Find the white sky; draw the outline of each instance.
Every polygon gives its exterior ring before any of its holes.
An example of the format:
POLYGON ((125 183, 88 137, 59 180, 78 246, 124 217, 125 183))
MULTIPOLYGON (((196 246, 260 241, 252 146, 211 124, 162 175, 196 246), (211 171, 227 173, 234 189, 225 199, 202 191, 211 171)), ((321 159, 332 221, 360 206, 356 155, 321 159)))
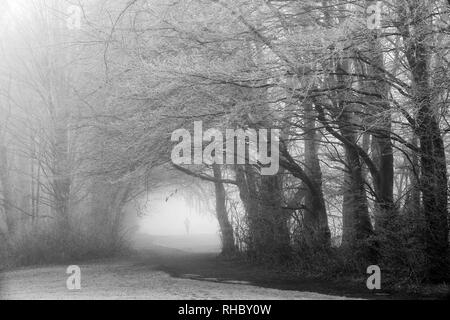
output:
MULTIPOLYGON (((27 1, 23 0, 8 0, 8 2, 3 3, 0 7, 5 12, 2 12, 2 19, 1 23, 3 23, 3 27, 6 25, 10 27, 14 25, 19 21, 29 16, 29 9, 27 9, 27 1)), ((1 2, 6 0, 0 0, 1 2)))

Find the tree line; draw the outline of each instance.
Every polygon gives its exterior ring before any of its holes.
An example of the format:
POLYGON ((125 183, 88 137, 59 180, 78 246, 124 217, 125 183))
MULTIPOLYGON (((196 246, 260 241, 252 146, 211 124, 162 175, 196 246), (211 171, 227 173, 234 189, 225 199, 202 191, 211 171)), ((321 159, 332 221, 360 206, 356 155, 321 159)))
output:
POLYGON ((440 283, 449 278, 448 151, 448 64, 449 2, 433 0, 380 0, 380 25, 376 28, 367 27, 372 15, 366 11, 375 1, 266 1, 260 0, 118 1, 111 5, 103 1, 80 1, 81 29, 73 31, 66 28, 63 2, 35 0, 35 10, 13 23, 3 37, 0 149, 0 188, 5 225, 2 234, 12 249, 17 241, 14 230, 24 228, 19 234, 33 234, 42 226, 66 235, 87 232, 104 238, 107 245, 120 233, 124 210, 133 200, 142 201, 142 195, 160 188, 178 186, 189 194, 213 194, 225 255, 243 254, 257 261, 276 263, 293 262, 295 266, 331 272, 360 272, 373 263, 395 276, 440 283), (261 175, 261 164, 176 165, 171 161, 172 133, 181 128, 193 129, 194 121, 202 121, 205 128, 245 130, 276 129, 280 131, 279 152, 280 169, 276 175, 261 175), (194 193, 190 190, 191 180, 200 186, 194 193))

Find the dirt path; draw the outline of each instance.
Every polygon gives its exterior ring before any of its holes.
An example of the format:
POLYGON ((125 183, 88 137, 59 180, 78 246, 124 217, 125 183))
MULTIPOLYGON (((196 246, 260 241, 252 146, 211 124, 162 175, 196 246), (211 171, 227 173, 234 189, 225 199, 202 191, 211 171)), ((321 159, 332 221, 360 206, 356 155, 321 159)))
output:
POLYGON ((154 243, 150 246, 139 248, 136 254, 127 259, 95 262, 80 264, 81 272, 81 290, 69 291, 66 286, 67 275, 66 270, 67 266, 60 266, 28 268, 3 273, 1 299, 240 299, 345 299, 339 295, 310 292, 311 287, 306 282, 303 290, 299 290, 300 283, 295 288, 287 286, 293 281, 283 282, 282 277, 277 277, 277 281, 259 272, 259 277, 255 277, 256 272, 249 266, 221 260, 216 258, 216 252, 191 252, 174 248, 168 248, 154 243))

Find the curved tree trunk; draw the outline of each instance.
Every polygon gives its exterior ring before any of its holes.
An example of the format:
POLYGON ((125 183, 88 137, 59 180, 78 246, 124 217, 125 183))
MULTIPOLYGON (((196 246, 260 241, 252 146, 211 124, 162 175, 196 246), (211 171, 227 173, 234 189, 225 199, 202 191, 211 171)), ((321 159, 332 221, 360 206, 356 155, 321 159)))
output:
MULTIPOLYGON (((216 209, 216 213, 219 224, 222 240, 222 254, 226 255, 233 254, 236 249, 233 231, 233 228, 229 220, 226 208, 226 194, 224 186, 222 182, 215 182, 216 209)), ((213 166, 214 178, 217 180, 222 180, 222 175, 221 170, 219 165, 215 164, 213 166)))
POLYGON ((280 165, 291 173, 295 177, 302 181, 308 190, 310 197, 309 201, 310 208, 314 209, 309 213, 315 216, 311 216, 311 221, 318 222, 315 226, 312 222, 308 227, 310 231, 310 241, 309 246, 313 248, 329 248, 331 244, 331 236, 328 224, 328 219, 325 202, 322 190, 320 186, 306 174, 305 170, 300 166, 296 162, 288 152, 285 145, 282 143, 280 150, 280 165))

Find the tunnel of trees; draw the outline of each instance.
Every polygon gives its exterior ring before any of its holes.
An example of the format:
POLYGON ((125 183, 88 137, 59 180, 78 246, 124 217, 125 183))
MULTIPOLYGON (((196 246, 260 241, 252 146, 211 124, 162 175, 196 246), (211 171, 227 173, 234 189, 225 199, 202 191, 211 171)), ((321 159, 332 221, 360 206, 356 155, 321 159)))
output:
POLYGON ((306 0, 302 1, 240 0, 156 0, 78 1, 76 5, 60 0, 1 1, 0 23, 0 260, 30 263, 112 253, 121 245, 127 206, 149 192, 170 186, 213 198, 225 256, 241 255, 262 263, 292 263, 299 268, 315 268, 323 271, 364 272, 368 265, 375 264, 393 275, 426 282, 443 282, 449 279, 449 224, 448 203, 449 109, 450 7, 446 0, 379 0, 380 15, 377 28, 368 28, 369 9, 376 1, 306 0), (280 129, 280 168, 276 175, 262 175, 260 164, 175 165, 171 160, 173 132, 183 127, 192 132, 195 121, 201 121, 205 129, 280 129))

